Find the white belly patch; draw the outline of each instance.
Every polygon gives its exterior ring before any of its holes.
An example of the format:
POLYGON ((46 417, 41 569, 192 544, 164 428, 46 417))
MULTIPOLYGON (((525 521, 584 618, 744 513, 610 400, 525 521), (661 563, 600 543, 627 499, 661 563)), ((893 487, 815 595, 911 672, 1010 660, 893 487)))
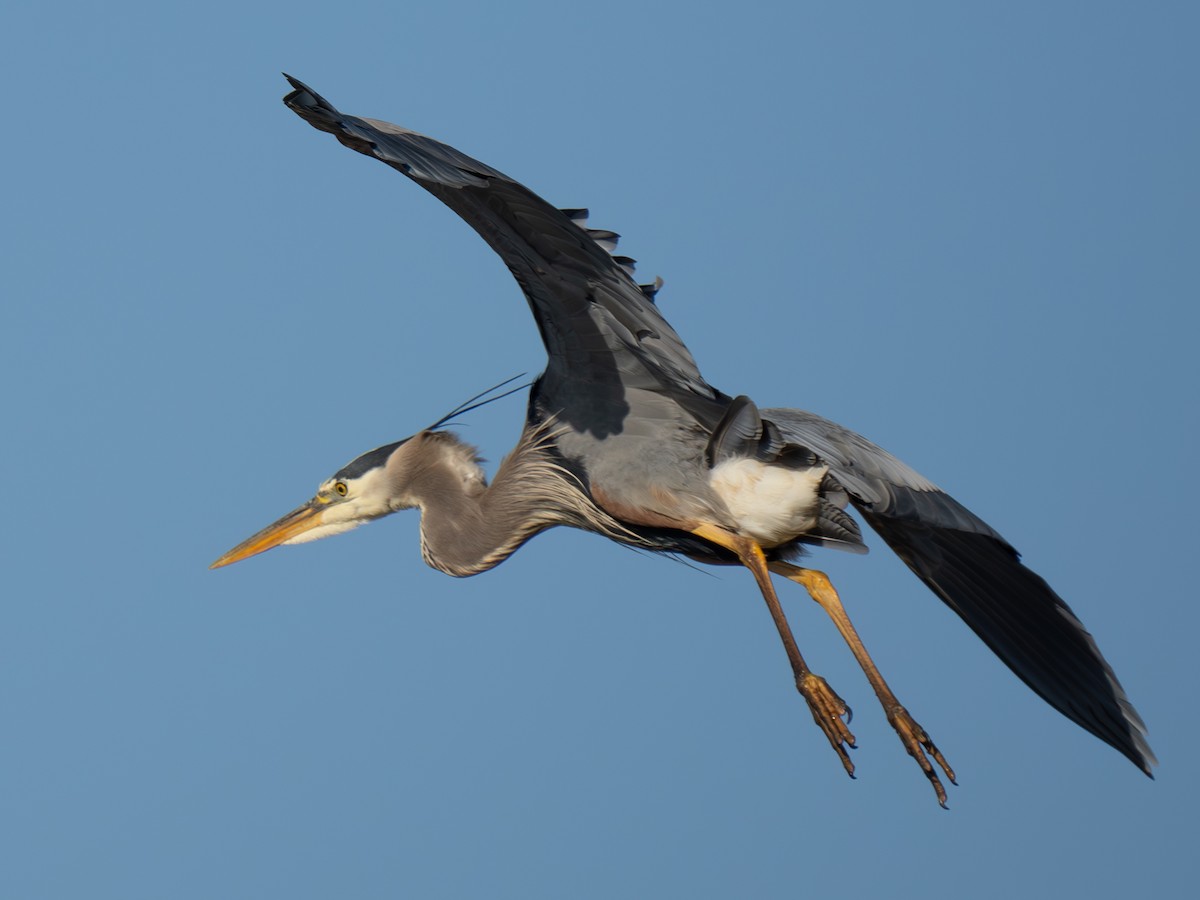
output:
POLYGON ((817 525, 817 491, 828 468, 823 466, 799 470, 767 465, 752 459, 735 459, 720 463, 710 472, 710 484, 732 514, 740 534, 755 538, 764 547, 775 547, 811 530, 817 525))

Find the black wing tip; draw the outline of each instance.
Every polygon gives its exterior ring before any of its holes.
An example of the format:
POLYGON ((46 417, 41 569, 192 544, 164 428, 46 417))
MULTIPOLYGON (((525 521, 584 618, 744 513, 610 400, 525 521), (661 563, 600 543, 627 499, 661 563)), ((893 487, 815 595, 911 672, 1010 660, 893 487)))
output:
MULTIPOLYGON (((1131 746, 1117 748, 1151 780, 1156 780, 1152 769, 1160 763, 1149 745, 1145 728, 1138 716, 1135 721, 1129 721, 1130 727, 1129 737, 1131 746)), ((1132 713, 1136 717, 1136 712, 1132 713)))
POLYGON ((919 578, 950 606, 983 641, 1023 682, 1063 715, 1126 757, 1148 776, 1157 761, 1148 743, 1146 727, 1090 633, 1070 608, 1040 576, 1020 563, 1016 552, 1000 539, 984 534, 882 516, 863 510, 865 518, 919 578))
POLYGON ((294 89, 283 97, 283 103, 297 113, 311 112, 315 110, 322 110, 335 115, 339 115, 337 109, 318 93, 303 82, 283 71, 283 75, 294 89))
POLYGON ((282 72, 283 77, 288 81, 293 90, 284 97, 284 102, 290 105, 290 100, 296 95, 300 93, 307 93, 315 97, 319 97, 319 95, 309 87, 305 83, 285 72, 282 72))
POLYGON ((1153 769, 1160 764, 1148 745, 1144 733, 1140 732, 1130 733, 1128 744, 1122 745, 1102 737, 1101 738, 1125 757, 1147 777, 1152 781, 1156 780, 1153 769))

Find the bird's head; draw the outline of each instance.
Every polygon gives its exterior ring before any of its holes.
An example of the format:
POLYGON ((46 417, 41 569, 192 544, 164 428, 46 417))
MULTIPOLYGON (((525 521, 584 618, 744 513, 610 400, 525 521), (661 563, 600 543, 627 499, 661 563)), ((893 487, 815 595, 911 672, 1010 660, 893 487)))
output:
POLYGON ((313 498, 219 557, 209 568, 217 569, 280 545, 308 542, 350 530, 368 522, 400 510, 422 507, 427 499, 443 505, 452 497, 477 497, 488 485, 477 451, 449 431, 439 430, 451 420, 528 387, 528 383, 506 390, 501 390, 524 376, 517 375, 469 399, 414 436, 370 450, 348 463, 321 484, 313 498))
POLYGON ((350 530, 362 524, 416 504, 407 495, 405 474, 412 469, 407 460, 413 447, 423 443, 423 434, 380 447, 363 454, 344 466, 321 484, 311 499, 227 552, 211 564, 210 568, 219 568, 250 557, 280 545, 308 542, 350 530))

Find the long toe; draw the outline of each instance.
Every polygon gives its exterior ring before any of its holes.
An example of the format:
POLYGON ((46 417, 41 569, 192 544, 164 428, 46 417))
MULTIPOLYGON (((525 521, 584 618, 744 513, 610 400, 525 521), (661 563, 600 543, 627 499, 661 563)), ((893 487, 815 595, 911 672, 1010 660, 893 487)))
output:
POLYGON ((927 733, 912 717, 903 706, 897 705, 888 710, 887 719, 899 736, 906 750, 918 763, 934 789, 938 802, 943 808, 947 808, 947 795, 936 770, 930 761, 931 756, 952 784, 957 784, 954 772, 927 733))
POLYGON ((809 672, 797 679, 797 688, 807 703, 815 721, 822 730, 841 760, 848 775, 854 777, 855 768, 847 751, 856 747, 856 739, 846 724, 852 710, 822 677, 809 672))

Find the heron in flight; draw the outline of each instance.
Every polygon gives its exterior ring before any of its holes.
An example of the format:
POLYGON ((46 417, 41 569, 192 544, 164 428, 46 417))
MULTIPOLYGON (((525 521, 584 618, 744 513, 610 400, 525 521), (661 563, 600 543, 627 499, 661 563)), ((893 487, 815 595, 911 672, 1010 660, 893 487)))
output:
POLYGON ((421 552, 426 563, 452 576, 470 576, 497 566, 536 533, 556 525, 574 526, 631 546, 714 564, 741 564, 753 575, 785 647, 798 690, 849 775, 854 776, 847 703, 803 660, 772 583, 772 573, 800 584, 829 615, 869 680, 893 728, 946 806, 941 774, 954 783, 953 771, 926 732, 894 695, 868 653, 825 574, 796 564, 813 545, 865 553, 860 528, 847 509, 855 510, 929 588, 960 616, 1009 668, 1052 707, 1126 756, 1149 776, 1155 761, 1141 720, 1093 639, 1070 608, 992 527, 896 457, 844 427, 803 410, 758 408, 748 396, 730 396, 705 381, 689 351, 654 303, 657 284, 640 286, 632 277, 632 260, 614 254, 618 235, 586 226, 586 210, 559 210, 500 172, 436 140, 390 123, 344 115, 302 82, 287 76, 293 88, 283 101, 295 114, 348 147, 392 166, 435 196, 473 227, 505 262, 527 298, 548 353, 548 366, 531 387, 524 432, 489 484, 473 448, 437 424, 357 457, 321 484, 312 499, 218 558, 215 569, 279 546, 327 537, 400 510, 420 509, 421 552))

